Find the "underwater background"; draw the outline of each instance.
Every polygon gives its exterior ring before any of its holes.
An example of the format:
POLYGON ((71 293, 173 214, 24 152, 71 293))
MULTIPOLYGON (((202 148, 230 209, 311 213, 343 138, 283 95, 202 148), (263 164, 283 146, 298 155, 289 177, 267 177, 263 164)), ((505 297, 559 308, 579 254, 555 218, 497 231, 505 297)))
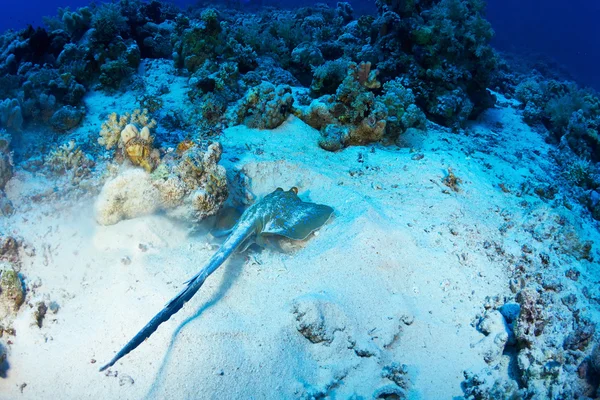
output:
POLYGON ((59 2, 6 0, 0 19, 0 399, 183 399, 600 399, 600 93, 600 37, 596 22, 600 5, 591 1, 442 0, 308 1, 270 0, 59 2))
MULTIPOLYGON (((597 72, 597 66, 600 59, 600 33, 598 29, 596 16, 600 13, 600 4, 592 1, 576 0, 570 2, 535 0, 522 1, 516 0, 487 0, 486 18, 490 21, 495 32, 493 43, 500 49, 546 57, 566 67, 574 79, 600 91, 600 76, 597 72)), ((39 26, 43 24, 43 17, 53 15, 58 7, 80 7, 90 4, 88 0, 52 1, 34 0, 24 3, 13 0, 6 0, 5 11, 0 18, 0 32, 9 29, 21 29, 28 24, 39 26)), ((240 0, 240 7, 248 7, 266 5, 291 8, 312 5, 310 1, 293 2, 265 0, 256 4, 240 0)), ((353 8, 360 13, 372 12, 375 8, 374 1, 351 1, 353 8)), ((202 3, 192 0, 177 0, 172 2, 182 8, 202 3)), ((324 4, 334 5, 335 2, 324 2, 324 4)))

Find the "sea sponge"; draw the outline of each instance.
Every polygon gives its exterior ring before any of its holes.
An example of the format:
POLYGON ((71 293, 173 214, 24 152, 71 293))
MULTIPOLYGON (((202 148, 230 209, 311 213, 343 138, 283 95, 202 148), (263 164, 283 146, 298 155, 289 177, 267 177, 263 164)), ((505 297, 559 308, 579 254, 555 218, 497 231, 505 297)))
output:
POLYGON ((173 152, 151 173, 140 169, 125 168, 118 176, 105 184, 96 203, 96 221, 103 225, 111 225, 123 220, 149 214, 162 209, 170 216, 187 221, 194 220, 198 221, 215 214, 227 198, 228 189, 225 169, 219 165, 222 149, 219 143, 210 144, 204 152, 198 144, 190 145, 187 141, 181 153, 173 152))
POLYGON ((143 170, 139 169, 128 168, 112 179, 106 182, 95 204, 96 220, 100 225, 110 225, 115 224, 121 220, 134 218, 153 213, 159 209, 161 197, 159 191, 152 183, 151 176, 143 170))

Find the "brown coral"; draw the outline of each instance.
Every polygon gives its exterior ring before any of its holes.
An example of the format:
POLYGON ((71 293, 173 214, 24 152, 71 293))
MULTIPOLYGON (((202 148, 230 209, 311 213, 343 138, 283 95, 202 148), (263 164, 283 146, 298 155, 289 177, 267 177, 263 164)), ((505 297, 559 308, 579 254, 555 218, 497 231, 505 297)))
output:
POLYGON ((124 154, 134 165, 143 167, 148 172, 152 172, 158 164, 160 160, 160 155, 158 150, 152 148, 153 138, 151 137, 149 128, 146 126, 141 129, 141 132, 134 124, 128 124, 121 133, 121 138, 123 145, 124 154))
POLYGON ((108 120, 101 125, 100 137, 97 142, 109 150, 118 145, 120 148, 122 144, 121 135, 122 131, 130 124, 137 126, 135 127, 153 129, 157 125, 155 120, 150 117, 147 109, 135 109, 132 114, 126 113, 120 116, 116 113, 110 114, 108 120))
POLYGON ((454 192, 458 192, 460 191, 460 187, 458 186, 462 183, 462 179, 461 179, 455 175, 452 168, 448 168, 448 172, 446 176, 442 179, 443 184, 453 190, 454 192))
POLYGON ((377 89, 381 87, 381 83, 377 79, 378 74, 378 70, 371 70, 371 62, 361 62, 356 68, 352 65, 349 67, 355 69, 355 77, 362 86, 368 89, 377 89))

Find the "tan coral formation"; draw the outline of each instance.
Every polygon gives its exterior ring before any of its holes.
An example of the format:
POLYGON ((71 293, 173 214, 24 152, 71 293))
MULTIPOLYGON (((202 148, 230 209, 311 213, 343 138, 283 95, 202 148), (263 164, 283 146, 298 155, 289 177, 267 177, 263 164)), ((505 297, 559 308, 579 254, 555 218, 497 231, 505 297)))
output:
POLYGON ((105 184, 96 203, 96 221, 103 225, 111 225, 123 220, 150 214, 159 210, 165 211, 167 215, 185 220, 201 220, 216 213, 227 198, 228 190, 225 169, 217 163, 221 160, 222 148, 219 143, 213 143, 204 150, 197 143, 179 154, 175 152, 170 154, 157 166, 152 174, 139 169, 126 168, 116 177, 105 184))
POLYGON ((126 113, 120 116, 116 113, 110 114, 108 120, 102 124, 98 143, 109 150, 116 146, 121 147, 122 139, 121 134, 128 124, 134 125, 141 128, 147 127, 149 129, 155 128, 157 124, 155 120, 150 118, 149 114, 147 109, 137 109, 130 113, 126 113))
POLYGON ((128 124, 121 133, 121 140, 123 144, 123 150, 125 155, 133 165, 142 167, 148 172, 152 172, 160 161, 160 155, 157 149, 152 148, 153 138, 150 134, 149 126, 145 126, 140 130, 133 124, 128 124))
POLYGON ((157 149, 152 148, 153 139, 149 131, 157 126, 156 121, 150 118, 147 109, 135 109, 132 114, 127 113, 119 117, 116 113, 110 114, 108 120, 103 123, 98 142, 108 150, 117 147, 116 159, 119 160, 126 158, 135 166, 140 166, 148 172, 152 172, 160 161, 160 155, 157 149))
POLYGON ((90 173, 90 168, 93 167, 94 163, 93 159, 87 155, 76 145, 74 140, 72 140, 51 151, 45 158, 44 163, 53 173, 62 175, 63 174, 70 173, 74 181, 76 182, 90 173))

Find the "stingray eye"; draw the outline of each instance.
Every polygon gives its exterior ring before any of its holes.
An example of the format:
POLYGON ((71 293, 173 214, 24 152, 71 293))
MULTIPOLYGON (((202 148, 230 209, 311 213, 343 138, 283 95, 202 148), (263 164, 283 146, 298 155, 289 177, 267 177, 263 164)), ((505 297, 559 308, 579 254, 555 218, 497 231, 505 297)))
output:
POLYGON ((275 191, 282 191, 284 190, 280 187, 278 187, 278 189, 277 187, 275 191))
POLYGON ((295 187, 293 187, 289 190, 295 194, 298 194, 298 188, 294 186, 295 187))

